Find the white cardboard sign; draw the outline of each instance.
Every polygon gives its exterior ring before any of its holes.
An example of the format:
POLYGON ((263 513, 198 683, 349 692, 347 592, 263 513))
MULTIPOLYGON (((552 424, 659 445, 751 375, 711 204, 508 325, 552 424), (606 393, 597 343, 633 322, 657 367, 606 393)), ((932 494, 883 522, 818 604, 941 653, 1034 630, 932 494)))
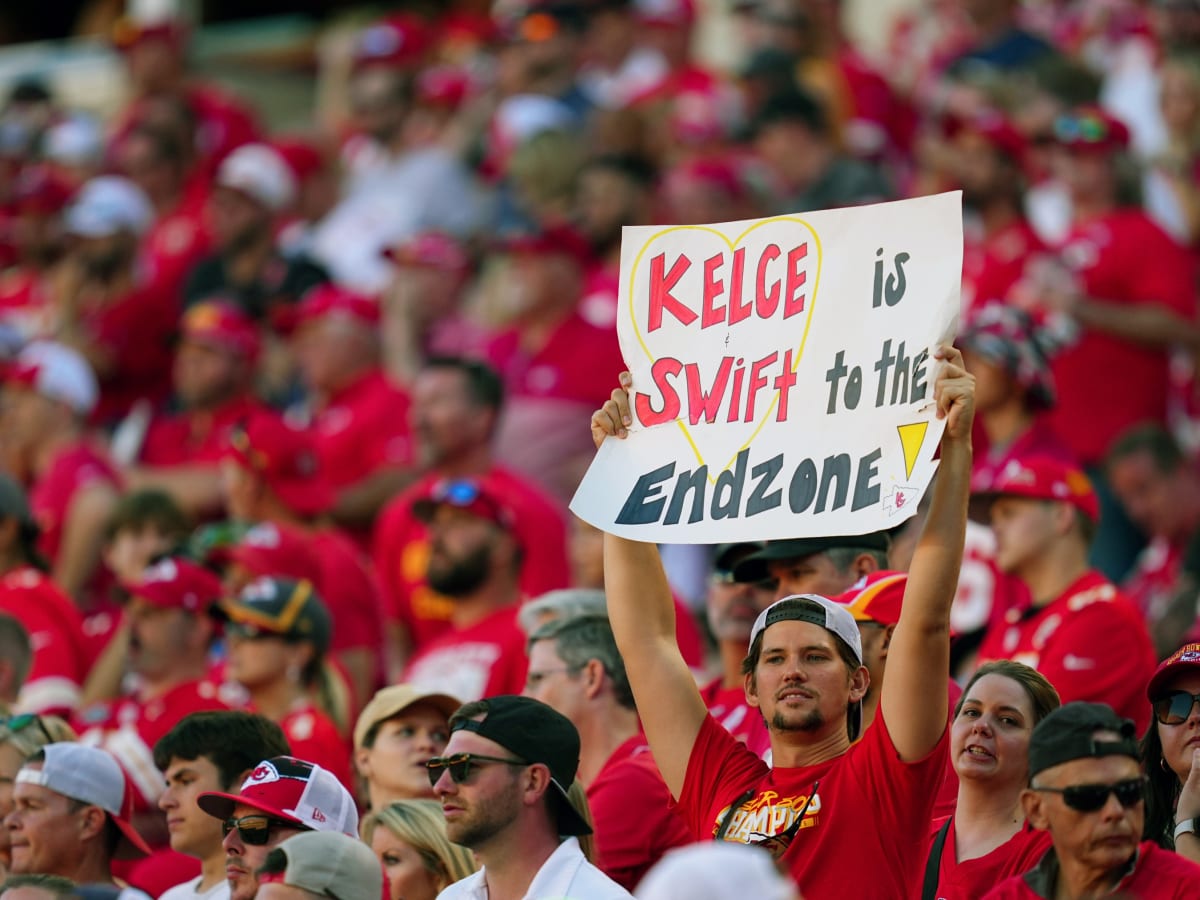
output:
POLYGON ((957 325, 962 259, 961 195, 956 192, 911 200, 706 226, 630 227, 623 230, 618 331, 625 362, 634 379, 630 397, 634 421, 627 440, 606 439, 571 503, 575 514, 604 530, 637 540, 676 543, 705 543, 867 533, 896 525, 912 515, 937 466, 933 458, 944 427, 933 405, 936 345, 952 339, 957 325))

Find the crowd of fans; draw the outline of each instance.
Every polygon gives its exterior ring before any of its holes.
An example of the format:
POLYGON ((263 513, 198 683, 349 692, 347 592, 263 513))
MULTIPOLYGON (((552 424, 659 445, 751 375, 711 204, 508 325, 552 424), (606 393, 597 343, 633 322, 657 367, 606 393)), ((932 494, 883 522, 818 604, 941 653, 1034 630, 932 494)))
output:
POLYGON ((0 114, 0 864, 3 900, 132 896, 247 900, 609 897, 768 898, 1192 897, 1200 893, 1200 361, 1196 253, 1200 246, 1200 2, 1185 0, 925 0, 891 24, 885 65, 871 62, 848 37, 839 0, 721 0, 726 70, 703 64, 696 31, 718 0, 500 0, 415 4, 359 29, 342 64, 329 64, 309 130, 269 134, 260 113, 188 69, 188 28, 177 18, 123 20, 112 34, 133 93, 115 118, 98 128, 36 80, 12 85, 0 114), (948 424, 935 486, 915 516, 891 532, 692 547, 627 543, 569 516, 565 506, 600 440, 624 438, 630 424, 616 328, 622 226, 729 221, 917 196, 961 189, 966 239, 959 348, 940 348, 936 401, 948 424))

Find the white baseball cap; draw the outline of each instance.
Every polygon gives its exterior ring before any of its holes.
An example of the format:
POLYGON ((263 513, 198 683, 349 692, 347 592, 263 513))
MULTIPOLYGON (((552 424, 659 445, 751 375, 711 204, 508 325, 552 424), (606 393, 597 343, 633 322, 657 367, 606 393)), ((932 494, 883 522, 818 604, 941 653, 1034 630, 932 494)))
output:
POLYGON ((790 595, 776 601, 759 614, 752 628, 750 639, 750 646, 768 626, 783 621, 803 621, 820 626, 845 641, 850 647, 861 666, 863 656, 860 633, 856 621, 846 607, 823 596, 812 594, 790 595))
POLYGON ((253 143, 239 147, 227 156, 218 169, 216 184, 242 192, 274 213, 286 208, 294 202, 297 191, 296 179, 286 160, 277 150, 265 144, 253 143))
POLYGON ((146 231, 154 218, 154 211, 144 192, 128 179, 118 176, 99 176, 85 183, 68 209, 65 218, 66 229, 70 233, 84 237, 106 237, 125 229, 139 236, 146 231))
POLYGON ((7 381, 22 384, 47 397, 64 403, 81 416, 89 416, 98 402, 99 388, 96 377, 90 365, 79 352, 63 344, 49 341, 38 341, 29 344, 21 351, 6 377, 7 381))
POLYGON ((31 768, 28 764, 18 772, 15 782, 39 785, 63 796, 104 809, 123 836, 114 858, 120 859, 138 858, 151 854, 150 849, 130 823, 133 807, 133 796, 120 765, 112 754, 102 749, 71 742, 46 744, 42 750, 45 758, 40 769, 31 768))

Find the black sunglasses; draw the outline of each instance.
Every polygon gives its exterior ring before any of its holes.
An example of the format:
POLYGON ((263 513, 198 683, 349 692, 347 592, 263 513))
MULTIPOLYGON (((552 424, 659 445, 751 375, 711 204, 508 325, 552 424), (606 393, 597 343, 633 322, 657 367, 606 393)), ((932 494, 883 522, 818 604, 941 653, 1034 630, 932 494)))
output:
POLYGON ((237 818, 230 817, 222 820, 222 833, 224 837, 236 828, 240 839, 247 846, 265 846, 270 838, 271 829, 275 827, 283 827, 300 830, 308 830, 297 823, 275 818, 261 814, 253 814, 237 818))
POLYGON ((1174 691, 1153 701, 1152 707, 1157 720, 1163 725, 1177 725, 1182 724, 1188 720, 1196 703, 1200 702, 1200 694, 1194 694, 1184 691, 1174 691))
POLYGON ((443 771, 448 771, 455 784, 464 784, 471 776, 473 766, 477 766, 481 763, 498 763, 522 767, 530 764, 522 760, 510 758, 502 758, 464 752, 444 757, 433 757, 425 763, 431 786, 436 785, 443 771))
POLYGON ((1109 795, 1113 794, 1124 808, 1132 808, 1144 799, 1145 776, 1109 784, 1072 785, 1064 788, 1032 787, 1035 791, 1056 793, 1061 794, 1064 803, 1073 810, 1086 813, 1100 810, 1107 802, 1109 795))

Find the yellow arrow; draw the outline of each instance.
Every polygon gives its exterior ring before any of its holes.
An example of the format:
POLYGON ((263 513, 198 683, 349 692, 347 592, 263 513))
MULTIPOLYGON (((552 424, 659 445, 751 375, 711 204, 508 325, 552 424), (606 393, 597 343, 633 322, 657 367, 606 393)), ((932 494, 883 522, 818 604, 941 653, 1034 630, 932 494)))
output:
POLYGON ((926 421, 913 424, 898 426, 897 430, 903 447, 906 471, 906 478, 911 478, 913 470, 926 435, 928 426, 926 421))

